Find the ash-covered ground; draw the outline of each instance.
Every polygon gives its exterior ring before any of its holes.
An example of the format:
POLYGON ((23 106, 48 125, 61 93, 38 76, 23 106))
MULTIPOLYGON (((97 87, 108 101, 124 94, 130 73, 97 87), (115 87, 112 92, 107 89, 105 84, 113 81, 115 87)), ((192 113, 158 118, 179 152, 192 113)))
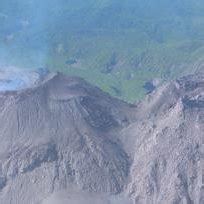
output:
POLYGON ((78 189, 70 189, 68 190, 54 193, 43 201, 42 204, 92 204, 90 203, 99 204, 133 204, 133 202, 123 194, 119 195, 99 195, 91 193, 84 192, 78 189))
POLYGON ((7 69, 2 71, 2 83, 0 95, 0 204, 88 204, 92 203, 99 204, 130 204, 125 195, 136 204, 204 204, 202 175, 204 158, 203 153, 204 111, 204 76, 200 74, 189 76, 167 83, 156 89, 141 102, 137 104, 130 104, 112 97, 98 88, 91 85, 81 78, 66 76, 60 73, 50 73, 44 69, 28 72, 7 69))

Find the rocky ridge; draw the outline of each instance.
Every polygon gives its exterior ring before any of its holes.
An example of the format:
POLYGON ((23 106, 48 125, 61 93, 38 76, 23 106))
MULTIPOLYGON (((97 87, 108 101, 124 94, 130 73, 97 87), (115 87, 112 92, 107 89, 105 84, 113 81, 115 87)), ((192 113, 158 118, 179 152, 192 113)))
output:
POLYGON ((188 76, 165 84, 155 90, 139 103, 134 105, 129 104, 114 98, 79 78, 65 76, 59 73, 46 73, 33 86, 8 90, 1 90, 0 95, 0 183, 0 199, 3 204, 25 204, 29 203, 40 204, 45 198, 53 193, 70 188, 73 185, 84 191, 97 194, 115 195, 124 192, 132 199, 134 204, 177 204, 192 203, 199 204, 203 203, 203 189, 202 176, 204 156, 203 150, 204 112, 204 76, 200 74, 188 76))

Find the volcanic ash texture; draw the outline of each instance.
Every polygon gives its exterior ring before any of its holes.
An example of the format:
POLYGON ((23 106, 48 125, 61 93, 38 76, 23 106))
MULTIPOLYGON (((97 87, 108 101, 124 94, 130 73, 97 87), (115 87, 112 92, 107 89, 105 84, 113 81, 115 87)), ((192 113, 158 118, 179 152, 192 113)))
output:
POLYGON ((136 138, 134 150, 134 161, 131 170, 131 180, 128 190, 134 199, 135 204, 164 204, 194 204, 199 204, 204 203, 203 197, 204 195, 202 179, 204 164, 204 108, 204 77, 201 75, 196 75, 183 78, 174 82, 165 85, 146 98, 145 101, 138 105, 138 115, 142 121, 127 128, 126 133, 136 138))
POLYGON ((98 89, 90 85, 81 79, 77 78, 66 77, 60 74, 48 74, 40 84, 31 88, 0 92, 0 139, 1 143, 0 152, 0 199, 2 204, 26 204, 31 203, 35 204, 39 203, 52 192, 67 188, 70 184, 78 186, 78 188, 91 192, 114 194, 121 192, 125 184, 129 171, 130 163, 127 155, 117 138, 115 133, 124 126, 128 124, 129 113, 132 112, 132 106, 112 98, 98 89))
POLYGON ((63 198, 62 203, 70 198, 74 202, 101 202, 126 204, 126 199, 117 195, 125 193, 130 196, 135 204, 203 204, 204 193, 203 188, 202 173, 204 166, 203 134, 204 130, 204 76, 196 75, 185 77, 173 82, 168 83, 155 90, 143 101, 133 106, 113 98, 79 78, 65 76, 58 73, 45 73, 31 86, 26 86, 16 90, 10 89, 0 91, 0 204, 38 204, 59 199, 58 192, 71 192, 72 187, 79 189, 71 197, 63 198), (94 195, 90 197, 86 195, 94 195))

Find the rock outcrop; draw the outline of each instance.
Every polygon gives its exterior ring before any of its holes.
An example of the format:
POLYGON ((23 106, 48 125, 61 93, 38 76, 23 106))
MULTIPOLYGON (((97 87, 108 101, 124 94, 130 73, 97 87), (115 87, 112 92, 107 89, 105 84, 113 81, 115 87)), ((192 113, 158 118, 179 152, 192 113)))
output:
POLYGON ((204 190, 203 176, 204 160, 204 149, 203 145, 204 139, 204 76, 200 74, 186 77, 165 84, 148 95, 145 100, 135 105, 131 105, 110 96, 79 78, 65 76, 59 73, 42 72, 36 73, 41 75, 32 84, 26 87, 18 86, 9 90, 10 85, 0 91, 0 204, 39 204, 48 196, 59 191, 69 189, 73 186, 78 189, 94 194, 113 195, 126 192, 133 200, 133 204, 203 204, 204 190))
POLYGON ((186 77, 170 83, 166 84, 147 97, 142 103, 138 104, 137 112, 138 118, 142 118, 136 124, 132 124, 124 133, 135 138, 134 153, 134 159, 131 170, 131 181, 128 190, 134 199, 134 204, 185 204, 199 204, 203 203, 203 179, 204 157, 203 153, 204 147, 204 108, 203 104, 204 88, 204 77, 201 75, 195 75, 186 77))

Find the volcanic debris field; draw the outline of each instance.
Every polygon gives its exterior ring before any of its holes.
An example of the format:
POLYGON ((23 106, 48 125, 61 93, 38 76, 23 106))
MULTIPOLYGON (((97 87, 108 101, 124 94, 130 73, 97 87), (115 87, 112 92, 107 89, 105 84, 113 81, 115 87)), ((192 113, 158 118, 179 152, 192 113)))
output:
POLYGON ((45 69, 29 72, 9 69, 4 71, 0 71, 0 141, 0 200, 2 204, 39 204, 43 203, 62 204, 66 203, 75 204, 93 203, 150 204, 178 204, 189 203, 202 204, 204 195, 202 182, 203 160, 204 102, 204 76, 200 74, 191 75, 163 84, 152 92, 142 101, 136 104, 130 104, 110 96, 81 78, 66 76, 60 73, 49 72, 45 69))

